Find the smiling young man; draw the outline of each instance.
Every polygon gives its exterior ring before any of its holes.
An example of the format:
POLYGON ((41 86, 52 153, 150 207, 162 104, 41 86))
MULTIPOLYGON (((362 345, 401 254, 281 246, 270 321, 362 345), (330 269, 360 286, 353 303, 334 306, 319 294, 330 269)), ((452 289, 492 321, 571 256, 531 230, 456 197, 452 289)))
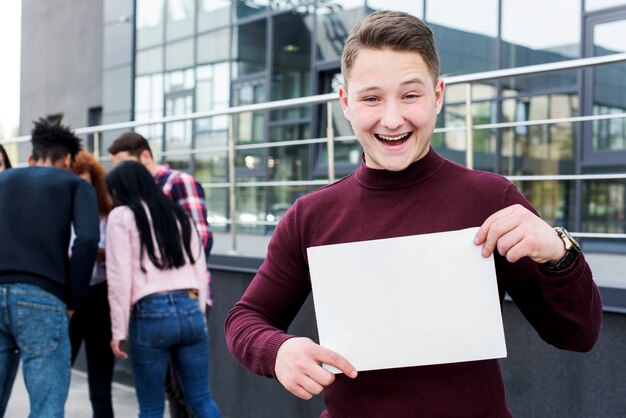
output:
MULTIPOLYGON (((228 347, 239 362, 256 373, 275 378, 289 391, 304 400, 323 392, 326 409, 322 417, 509 417, 498 360, 491 360, 358 372, 346 359, 306 338, 291 335, 286 330, 311 291, 307 254, 307 247, 440 232, 480 226, 473 243, 482 246, 482 256, 494 255, 501 303, 507 291, 543 340, 559 348, 580 351, 590 351, 598 337, 602 315, 600 298, 589 267, 577 245, 564 230, 557 231, 537 216, 535 210, 511 182, 495 174, 470 170, 440 157, 429 145, 446 87, 438 77, 439 59, 431 30, 414 16, 398 12, 376 12, 368 16, 347 38, 341 63, 345 82, 339 92, 341 106, 364 150, 361 167, 344 179, 299 198, 281 220, 271 240, 266 259, 244 295, 228 314, 225 325, 228 347), (320 367, 321 362, 337 367, 344 374, 334 375, 320 367)), ((455 254, 447 254, 452 263, 455 254)), ((379 286, 385 286, 384 276, 379 286)))

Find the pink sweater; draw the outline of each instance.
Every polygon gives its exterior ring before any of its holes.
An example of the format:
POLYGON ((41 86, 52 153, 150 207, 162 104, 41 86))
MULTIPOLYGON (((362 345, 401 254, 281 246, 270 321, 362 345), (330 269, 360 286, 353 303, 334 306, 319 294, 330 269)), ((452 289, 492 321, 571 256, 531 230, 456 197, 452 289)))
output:
MULTIPOLYGON (((112 210, 108 217, 106 235, 106 267, 113 340, 125 340, 128 333, 129 319, 133 304, 148 295, 161 292, 184 289, 195 289, 199 291, 199 300, 201 308, 204 312, 208 290, 206 278, 207 270, 203 250, 197 232, 192 231, 192 237, 191 248, 194 252, 195 264, 188 263, 177 269, 161 270, 154 266, 145 252, 143 259, 143 265, 146 272, 141 271, 140 256, 140 239, 133 212, 127 206, 120 206, 112 210)), ((155 245, 155 252, 159 247, 155 245)))

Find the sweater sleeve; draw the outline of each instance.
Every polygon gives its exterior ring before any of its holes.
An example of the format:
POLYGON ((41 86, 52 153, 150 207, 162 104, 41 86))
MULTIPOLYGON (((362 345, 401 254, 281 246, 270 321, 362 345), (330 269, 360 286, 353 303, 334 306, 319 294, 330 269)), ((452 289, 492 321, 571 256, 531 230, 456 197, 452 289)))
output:
MULTIPOLYGON (((496 254, 496 266, 499 278, 504 284, 504 288, 542 339, 560 349, 584 352, 591 350, 599 335, 602 316, 602 307, 598 288, 594 282, 591 270, 582 253, 573 264, 563 271, 552 271, 526 257, 514 264, 507 262, 505 258, 496 254)), ((534 211, 528 202, 512 185, 507 195, 506 206, 519 203, 534 211)))
POLYGON ((112 334, 112 338, 116 340, 125 340, 128 332, 129 320, 131 307, 132 287, 133 276, 132 271, 132 239, 131 228, 135 228, 132 215, 129 209, 122 207, 114 209, 109 215, 107 222, 106 259, 106 265, 112 334))
POLYGON ((79 181, 74 193, 73 217, 72 219, 75 235, 71 248, 70 269, 70 285, 68 303, 68 309, 76 309, 87 292, 92 275, 93 269, 97 254, 100 231, 97 201, 94 189, 86 181, 79 181))
POLYGON ((237 361, 253 372, 268 377, 275 377, 275 364, 277 351, 284 341, 293 336, 286 332, 311 290, 305 260, 298 249, 296 235, 297 227, 296 222, 297 202, 281 220, 269 244, 267 257, 241 299, 230 311, 225 322, 226 341, 229 349, 237 361))

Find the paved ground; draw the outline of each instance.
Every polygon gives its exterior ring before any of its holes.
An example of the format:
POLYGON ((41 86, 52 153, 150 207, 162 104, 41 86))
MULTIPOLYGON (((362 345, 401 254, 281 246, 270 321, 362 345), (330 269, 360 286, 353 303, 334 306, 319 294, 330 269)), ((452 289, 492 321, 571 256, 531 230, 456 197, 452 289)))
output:
MULTIPOLYGON (((65 411, 65 418, 83 418, 91 416, 91 408, 86 377, 85 373, 73 369, 71 379, 71 385, 65 411)), ((139 414, 134 390, 134 388, 117 383, 113 383, 113 404, 116 417, 125 418, 135 417, 139 414)), ((7 417, 27 417, 29 413, 29 402, 20 368, 5 415, 7 417)), ((169 417, 169 413, 166 411, 165 417, 169 417)))

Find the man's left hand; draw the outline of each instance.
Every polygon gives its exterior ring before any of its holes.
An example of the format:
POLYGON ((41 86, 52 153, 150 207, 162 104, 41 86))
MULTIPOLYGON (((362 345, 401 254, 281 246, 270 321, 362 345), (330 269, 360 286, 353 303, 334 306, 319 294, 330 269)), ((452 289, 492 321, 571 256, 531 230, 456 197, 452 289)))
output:
POLYGON ((503 209, 488 217, 478 231, 474 239, 474 244, 483 246, 481 253, 483 257, 488 257, 496 250, 510 262, 515 262, 526 256, 538 263, 558 263, 566 253, 564 244, 554 229, 544 221, 522 205, 518 204, 503 209))

